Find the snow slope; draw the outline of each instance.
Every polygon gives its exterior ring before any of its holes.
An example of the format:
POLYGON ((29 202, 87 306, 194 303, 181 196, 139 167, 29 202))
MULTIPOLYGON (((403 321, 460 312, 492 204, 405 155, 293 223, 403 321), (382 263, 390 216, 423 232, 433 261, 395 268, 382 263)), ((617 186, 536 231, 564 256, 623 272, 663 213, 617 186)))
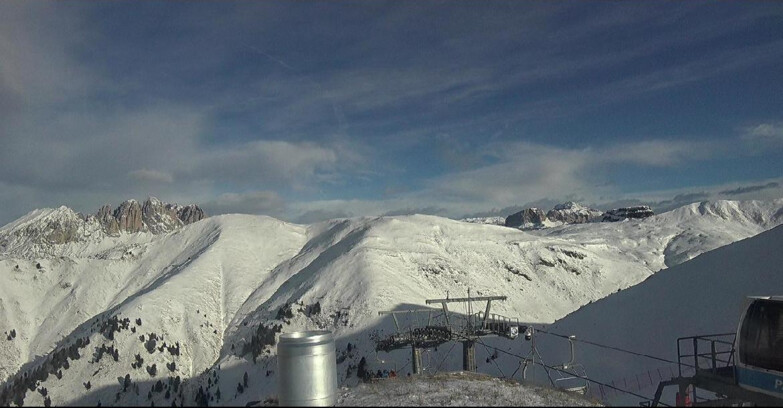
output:
MULTIPOLYGON (((547 327, 547 331, 562 334, 574 334, 580 339, 677 361, 677 337, 736 332, 746 296, 780 295, 783 291, 783 251, 783 225, 771 230, 701 255, 689 261, 658 273, 638 285, 588 305, 547 327)), ((669 364, 585 344, 578 344, 578 361, 584 364, 591 378, 623 384, 627 388, 646 396, 654 395, 657 382, 642 376, 641 388, 633 381, 621 382, 650 371, 670 373, 669 364)), ((563 359, 564 341, 543 335, 540 343, 542 354, 551 356, 555 361, 563 359)), ((616 401, 636 403, 616 395, 616 401)))
MULTIPOLYGON (((55 404, 149 404, 148 393, 162 379, 164 389, 173 390, 168 382, 178 376, 185 381, 176 402, 192 404, 199 387, 213 395, 221 389, 221 404, 243 404, 275 394, 275 346, 261 342, 256 359, 248 351, 272 324, 279 324, 284 332, 318 328, 334 329, 338 339, 340 382, 355 385, 355 367, 361 357, 374 355, 373 335, 391 328, 390 320, 378 318, 378 311, 422 306, 427 298, 464 295, 469 287, 474 295, 503 294, 510 299, 493 304, 493 312, 530 322, 549 323, 591 302, 638 283, 662 268, 718 246, 753 235, 781 222, 782 199, 772 202, 723 202, 698 204, 643 220, 575 225, 531 233, 498 226, 472 224, 431 216, 370 217, 336 220, 306 226, 290 224, 267 217, 236 215, 211 217, 166 234, 135 233, 109 237, 85 230, 80 238, 58 246, 40 240, 52 219, 66 222, 75 215, 69 209, 39 210, 0 229, 4 249, 0 249, 0 329, 7 333, 13 328, 18 334, 14 340, 0 340, 0 378, 32 372, 55 362, 57 351, 80 344, 81 359, 70 360, 60 379, 51 375, 40 384, 55 404), (129 320, 126 327, 109 335, 101 333, 112 317, 129 320), (96 352, 101 345, 118 349, 117 361, 96 352), (133 390, 123 391, 117 380, 128 374, 133 390), (254 384, 240 392, 244 372, 254 384), (157 350, 144 347, 155 332, 157 350), (133 369, 136 353, 144 357, 144 363, 133 369), (182 345, 176 355, 161 346, 182 345), (156 363, 155 376, 145 369, 156 363), (321 312, 310 312, 317 303, 321 312)), ((460 361, 442 349, 433 353, 444 369, 460 361)), ((43 404, 43 393, 27 390, 25 403, 43 404)), ((161 392, 150 394, 156 405, 172 403, 161 392)), ((495 370, 488 362, 479 369, 495 370)))
POLYGON ((530 232, 543 237, 556 237, 590 246, 615 245, 624 252, 637 258, 645 260, 651 269, 658 270, 684 262, 702 253, 751 236, 783 223, 783 199, 767 201, 733 201, 723 200, 690 204, 671 211, 640 220, 627 220, 617 223, 601 223, 579 224, 540 230, 530 232))
POLYGON ((409 377, 364 384, 351 389, 342 389, 338 395, 337 406, 509 406, 601 406, 580 396, 554 389, 524 385, 488 376, 465 372, 458 372, 422 378, 409 377))
POLYGON ((142 317, 147 326, 176 328, 176 334, 192 341, 198 353, 193 356, 195 364, 208 365, 215 360, 220 349, 223 329, 248 294, 259 285, 264 273, 282 261, 294 255, 305 241, 305 229, 267 217, 236 216, 214 217, 166 235, 138 234, 124 234, 116 241, 116 247, 111 250, 89 245, 74 251, 74 245, 63 245, 62 252, 83 254, 79 257, 65 256, 29 260, 7 259, 0 261, 3 271, 0 302, 4 328, 15 328, 19 336, 1 348, 4 374, 14 371, 21 364, 50 351, 56 342, 66 336, 81 336, 90 329, 83 326, 95 315, 120 313, 142 317), (219 330, 219 334, 198 332, 199 325, 206 321, 219 330), (273 235, 276 239, 254 242, 263 234, 273 235), (203 316, 199 320, 194 313, 198 308, 203 316), (41 270, 34 267, 40 262, 41 270))

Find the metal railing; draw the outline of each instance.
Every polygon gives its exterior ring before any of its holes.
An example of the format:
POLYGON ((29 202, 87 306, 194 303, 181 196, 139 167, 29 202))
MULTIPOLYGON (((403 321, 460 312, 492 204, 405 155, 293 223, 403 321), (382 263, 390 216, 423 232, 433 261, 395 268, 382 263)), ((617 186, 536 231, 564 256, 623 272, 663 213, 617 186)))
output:
POLYGON ((683 366, 693 368, 696 372, 706 370, 717 375, 722 368, 733 366, 734 345, 736 333, 721 333, 716 334, 682 337, 677 339, 678 363, 679 376, 682 378, 683 366))

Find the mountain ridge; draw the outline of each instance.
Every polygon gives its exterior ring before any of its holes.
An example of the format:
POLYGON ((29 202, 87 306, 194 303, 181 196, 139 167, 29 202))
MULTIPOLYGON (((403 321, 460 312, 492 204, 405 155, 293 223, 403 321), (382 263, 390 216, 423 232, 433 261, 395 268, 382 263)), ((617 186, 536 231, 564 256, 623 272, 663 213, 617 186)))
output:
MULTIPOLYGON (((499 226, 470 224, 434 216, 419 215, 339 219, 308 225, 291 224, 269 217, 245 215, 217 215, 162 234, 139 232, 50 245, 51 252, 0 251, 0 326, 4 332, 17 331, 16 339, 0 342, 0 378, 18 377, 58 358, 56 349, 72 347, 80 339, 92 339, 81 360, 71 361, 60 379, 42 381, 55 404, 115 402, 116 378, 128 374, 138 383, 177 376, 185 378, 189 404, 200 386, 207 387, 207 376, 220 372, 224 403, 243 404, 251 400, 249 393, 229 393, 246 370, 257 381, 251 398, 262 398, 274 392, 274 347, 263 340, 280 325, 282 331, 322 328, 335 330, 340 351, 350 342, 355 350, 345 356, 338 367, 341 383, 349 384, 357 378, 348 374, 361 357, 374 353, 372 341, 366 336, 368 328, 391 329, 390 322, 377 317, 378 310, 393 310, 405 304, 424 304, 424 299, 466 292, 508 295, 509 299, 492 307, 498 313, 540 323, 552 322, 588 303, 637 284, 658 271, 718 246, 750 236, 780 223, 782 200, 767 202, 727 202, 701 206, 697 204, 640 220, 569 225, 528 232, 499 226), (138 336, 154 334, 181 345, 177 356, 148 352, 138 336), (135 353, 144 356, 146 366, 157 363, 159 369, 176 361, 176 368, 154 377, 130 366, 135 353), (122 329, 110 340, 98 329, 116 318, 129 320, 134 335, 122 329), (120 360, 115 364, 110 357, 88 362, 99 346, 116 347, 120 360), (83 395, 79 390, 89 377, 99 390, 83 395), (679 236, 678 247, 666 251, 679 236)), ((144 389, 141 395, 121 394, 116 404, 149 403, 144 389)), ((44 401, 40 393, 27 392, 28 404, 44 401)), ((152 395, 156 405, 171 403, 160 395, 152 395)))
POLYGON ((103 240, 108 237, 118 237, 122 234, 141 232, 155 234, 164 234, 206 218, 206 213, 196 205, 183 205, 164 203, 150 195, 142 206, 134 199, 126 200, 113 210, 108 204, 104 205, 94 214, 86 215, 76 212, 68 207, 36 209, 0 228, 0 252, 31 256, 53 253, 53 246, 75 242, 103 240))

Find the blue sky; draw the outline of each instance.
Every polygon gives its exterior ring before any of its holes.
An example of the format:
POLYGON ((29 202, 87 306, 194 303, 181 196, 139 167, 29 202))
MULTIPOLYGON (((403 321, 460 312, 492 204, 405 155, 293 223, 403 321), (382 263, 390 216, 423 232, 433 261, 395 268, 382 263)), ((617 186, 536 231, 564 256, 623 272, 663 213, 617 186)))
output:
POLYGON ((0 211, 0 225, 38 207, 65 205, 89 213, 103 204, 154 195, 167 202, 198 202, 212 214, 238 212, 265 214, 298 223, 333 217, 426 212, 451 217, 480 214, 504 214, 512 208, 574 200, 602 209, 629 203, 647 203, 660 210, 702 199, 766 199, 783 197, 783 2, 398 1, 202 2, 8 2, 0 3, 0 211))

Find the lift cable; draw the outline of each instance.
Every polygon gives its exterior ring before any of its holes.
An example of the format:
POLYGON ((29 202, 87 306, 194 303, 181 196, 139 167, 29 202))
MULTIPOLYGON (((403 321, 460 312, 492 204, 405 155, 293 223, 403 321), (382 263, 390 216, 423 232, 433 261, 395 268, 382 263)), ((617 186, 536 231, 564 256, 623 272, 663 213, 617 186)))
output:
POLYGON ((435 373, 435 374, 438 372, 445 361, 451 353, 455 346, 456 346, 457 342, 454 342, 454 344, 452 346, 441 361, 436 368, 435 373))
POLYGON ((504 373, 498 364, 495 360, 497 359, 493 358, 492 359, 492 355, 489 351, 489 347, 485 344, 482 342, 480 342, 485 348, 486 351, 489 356, 489 358, 494 364, 500 373, 502 377, 502 378, 506 378, 505 374, 504 373))
POLYGON ((613 346, 605 345, 591 341, 575 338, 571 339, 572 337, 556 333, 549 332, 545 330, 541 329, 536 329, 537 332, 539 332, 566 339, 570 339, 575 341, 603 348, 647 358, 664 362, 672 364, 682 365, 687 367, 694 368, 694 366, 683 362, 679 362, 659 357, 654 356, 647 354, 623 349, 613 346))
MULTIPOLYGON (((594 383, 598 384, 602 386, 646 400, 651 400, 651 398, 646 396, 629 391, 612 385, 588 378, 566 370, 545 364, 543 362, 533 361, 533 363, 540 365, 548 369, 551 369, 578 378, 594 383)), ((476 341, 488 347, 498 351, 517 358, 524 361, 526 358, 522 356, 490 345, 486 345, 479 337, 476 341)), ((467 340, 472 340, 468 338, 456 333, 458 336, 463 337, 467 340)), ((670 406, 661 402, 660 405, 670 406)))

